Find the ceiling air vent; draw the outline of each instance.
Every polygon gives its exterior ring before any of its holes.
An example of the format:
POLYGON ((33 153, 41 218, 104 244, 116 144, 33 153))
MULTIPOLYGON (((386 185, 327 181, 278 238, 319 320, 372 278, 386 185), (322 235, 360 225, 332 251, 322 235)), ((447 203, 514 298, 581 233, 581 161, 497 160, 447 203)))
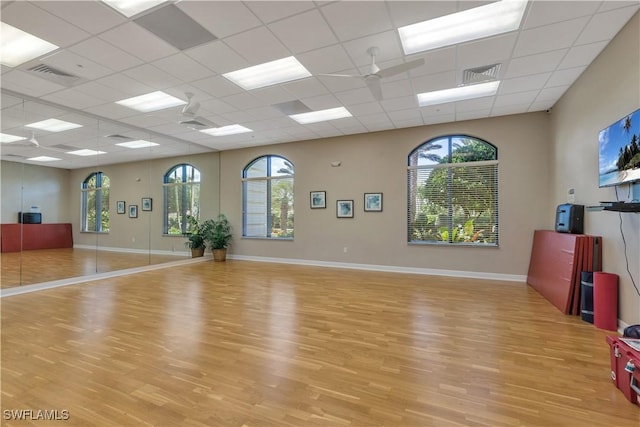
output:
POLYGON ((121 141, 130 141, 134 139, 123 135, 117 134, 110 134, 105 137, 121 141))
POLYGON ((73 75, 58 69, 49 66, 45 64, 38 64, 25 70, 31 74, 64 86, 70 87, 84 80, 81 77, 73 75))
POLYGON ((51 148, 55 148, 66 151, 72 151, 80 149, 77 147, 72 146, 63 144, 56 144, 58 145, 53 145, 49 147, 51 148))
POLYGON ((193 130, 199 130, 208 129, 214 127, 218 127, 218 125, 210 121, 200 117, 197 117, 193 119, 179 121, 179 124, 187 127, 193 130))
POLYGON ((479 83, 489 81, 497 80, 501 64, 498 63, 490 65, 467 69, 463 71, 462 82, 463 86, 464 85, 479 83))

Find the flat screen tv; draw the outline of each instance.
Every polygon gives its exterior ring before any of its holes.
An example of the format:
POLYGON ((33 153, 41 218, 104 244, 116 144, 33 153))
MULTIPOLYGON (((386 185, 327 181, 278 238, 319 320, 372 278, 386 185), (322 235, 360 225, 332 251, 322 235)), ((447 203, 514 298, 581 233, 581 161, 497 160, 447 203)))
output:
POLYGON ((601 131, 599 135, 599 187, 612 186, 640 181, 640 108, 634 112, 622 118, 601 131))

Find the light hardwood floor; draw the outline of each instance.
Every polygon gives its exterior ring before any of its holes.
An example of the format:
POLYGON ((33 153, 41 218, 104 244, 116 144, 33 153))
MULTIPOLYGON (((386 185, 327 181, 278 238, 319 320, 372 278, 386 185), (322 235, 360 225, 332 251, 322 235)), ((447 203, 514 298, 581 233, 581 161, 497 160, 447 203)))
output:
POLYGON ((106 251, 98 251, 87 249, 66 248, 62 249, 46 249, 4 253, 0 254, 0 288, 6 288, 90 275, 180 260, 188 259, 188 256, 180 256, 149 254, 142 254, 106 251))
POLYGON ((232 260, 223 263, 205 262, 33 293, 2 298, 2 425, 125 426, 474 426, 600 426, 639 427, 640 408, 628 402, 609 380, 609 352, 604 331, 560 312, 526 284, 262 263, 232 260), (6 410, 68 410, 68 421, 6 421, 6 410))

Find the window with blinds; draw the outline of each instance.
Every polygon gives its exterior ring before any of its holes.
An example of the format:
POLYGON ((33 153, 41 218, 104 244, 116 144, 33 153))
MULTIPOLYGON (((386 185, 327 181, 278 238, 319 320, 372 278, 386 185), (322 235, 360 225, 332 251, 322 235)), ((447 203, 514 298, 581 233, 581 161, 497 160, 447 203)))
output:
POLYGON ((243 171, 243 237, 253 237, 283 239, 292 239, 294 235, 294 208, 293 204, 294 170, 293 164, 283 157, 272 155, 268 155, 256 159, 247 165, 243 171))
POLYGON ((498 246, 498 165, 497 148, 488 142, 468 136, 455 135, 440 137, 426 142, 411 152, 408 157, 408 242, 413 243, 424 243, 452 245, 498 246))
POLYGON ((82 222, 81 231, 86 232, 108 232, 110 228, 109 199, 110 187, 110 181, 109 177, 101 172, 93 172, 82 182, 81 192, 82 214, 82 222))
POLYGON ((200 184, 201 178, 199 170, 191 165, 186 163, 174 166, 163 176, 163 233, 170 235, 182 235, 191 232, 189 228, 190 224, 188 217, 191 216, 198 220, 200 219, 200 184))

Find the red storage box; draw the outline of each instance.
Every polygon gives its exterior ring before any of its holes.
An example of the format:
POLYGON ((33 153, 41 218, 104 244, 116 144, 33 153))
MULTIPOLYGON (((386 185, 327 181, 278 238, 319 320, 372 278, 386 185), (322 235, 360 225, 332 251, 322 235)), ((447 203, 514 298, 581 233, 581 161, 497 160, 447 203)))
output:
POLYGON ((618 389, 620 389, 627 399, 632 403, 640 405, 640 351, 636 350, 623 341, 624 338, 608 336, 606 339, 610 347, 611 369, 611 376, 612 380, 618 389))

